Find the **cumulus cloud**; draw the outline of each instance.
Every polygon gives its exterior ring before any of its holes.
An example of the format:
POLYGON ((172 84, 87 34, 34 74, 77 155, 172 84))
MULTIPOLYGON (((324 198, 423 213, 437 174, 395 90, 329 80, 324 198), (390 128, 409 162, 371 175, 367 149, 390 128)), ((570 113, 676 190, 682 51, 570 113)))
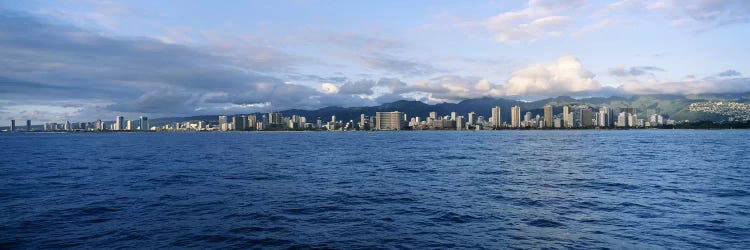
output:
POLYGON ((512 96, 542 94, 561 94, 586 92, 599 90, 602 86, 598 81, 594 79, 595 75, 583 67, 582 63, 575 56, 563 56, 553 63, 532 66, 525 68, 513 73, 510 79, 502 87, 502 94, 512 96))
POLYGON ((322 83, 321 85, 321 89, 323 93, 328 94, 336 94, 339 92, 339 88, 336 84, 330 83, 322 83))

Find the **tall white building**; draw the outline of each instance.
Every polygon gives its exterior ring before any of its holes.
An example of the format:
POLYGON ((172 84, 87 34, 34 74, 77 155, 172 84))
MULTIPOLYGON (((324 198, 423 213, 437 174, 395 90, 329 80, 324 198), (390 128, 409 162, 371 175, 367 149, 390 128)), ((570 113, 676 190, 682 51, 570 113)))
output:
POLYGON ((617 124, 617 127, 627 127, 628 125, 628 123, 629 113, 624 112, 620 112, 618 116, 617 124))
POLYGON ((116 116, 115 122, 114 125, 113 130, 123 130, 124 128, 124 118, 121 116, 116 116))
POLYGON ((468 118, 467 123, 470 125, 474 125, 475 121, 475 114, 476 116, 475 112, 472 112, 468 113, 468 118))
POLYGON ((552 128, 553 126, 553 107, 550 105, 545 105, 544 108, 544 118, 543 116, 544 126, 546 128, 552 128))
POLYGON ((521 109, 520 107, 516 105, 511 108, 511 126, 514 128, 520 128, 521 126, 521 109))
POLYGON ((492 108, 492 114, 490 124, 495 128, 499 128, 501 125, 501 110, 499 106, 496 106, 492 108))
POLYGON ((218 117, 219 127, 219 128, 221 131, 225 131, 229 130, 229 127, 227 121, 227 116, 223 116, 223 115, 218 117))
POLYGON ((570 112, 570 107, 566 105, 567 106, 563 106, 563 117, 562 122, 564 127, 567 128, 572 128, 574 123, 573 122, 573 115, 571 111, 570 112))

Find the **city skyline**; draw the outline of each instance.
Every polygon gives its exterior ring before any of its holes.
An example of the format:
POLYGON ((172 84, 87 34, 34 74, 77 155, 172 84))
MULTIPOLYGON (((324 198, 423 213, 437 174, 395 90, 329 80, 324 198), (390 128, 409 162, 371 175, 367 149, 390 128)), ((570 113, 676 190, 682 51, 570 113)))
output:
POLYGON ((168 117, 228 113, 266 112, 293 109, 315 109, 330 106, 371 106, 399 100, 419 100, 427 103, 454 102, 485 96, 531 101, 562 94, 579 97, 644 94, 750 93, 749 66, 744 59, 749 56, 741 37, 748 37, 748 1, 530 1, 475 1, 458 3, 449 1, 352 3, 343 1, 239 2, 227 7, 198 2, 98 1, 21 1, 0 3, 2 63, 9 66, 0 70, 0 125, 7 126, 10 120, 31 119, 44 122, 67 120, 88 120, 119 115, 128 116, 168 117))
MULTIPOLYGON (((639 119, 637 109, 632 107, 619 107, 617 113, 613 107, 603 105, 593 112, 594 107, 584 104, 567 104, 560 106, 562 113, 555 113, 553 105, 548 104, 543 107, 542 115, 538 114, 532 118, 533 113, 527 111, 522 121, 520 115, 522 109, 517 105, 510 107, 511 122, 503 122, 501 116, 502 108, 498 106, 492 107, 487 120, 473 111, 466 113, 466 117, 455 111, 445 115, 432 111, 423 119, 419 116, 411 116, 407 113, 398 111, 376 112, 372 114, 359 114, 359 120, 337 120, 336 114, 331 114, 331 121, 325 122, 319 117, 307 123, 307 117, 296 114, 286 116, 278 111, 265 114, 219 115, 217 122, 198 120, 170 123, 159 126, 149 126, 149 119, 141 115, 138 120, 125 120, 123 116, 117 116, 110 124, 100 119, 94 122, 84 122, 44 123, 42 130, 31 130, 31 121, 27 120, 26 130, 18 130, 15 125, 15 120, 11 120, 11 126, 3 132, 50 132, 71 131, 75 132, 88 131, 256 131, 303 130, 354 131, 395 130, 485 130, 520 129, 589 129, 658 128, 666 125, 671 126, 681 123, 689 123, 689 121, 677 121, 670 119, 668 114, 652 109, 645 112, 646 117, 639 119)), ((750 116, 745 112, 742 118, 735 121, 750 122, 750 116)), ((710 108, 715 106, 702 104, 695 107, 710 108)), ((746 112, 749 108, 742 105, 741 110, 746 112)))

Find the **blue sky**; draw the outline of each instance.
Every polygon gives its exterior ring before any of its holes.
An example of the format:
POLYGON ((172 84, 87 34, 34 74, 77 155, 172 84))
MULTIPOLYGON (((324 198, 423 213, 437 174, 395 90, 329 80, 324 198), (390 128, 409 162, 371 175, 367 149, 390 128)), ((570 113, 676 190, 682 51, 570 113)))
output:
POLYGON ((66 1, 13 1, 0 3, 0 87, 0 124, 6 124, 11 119, 51 122, 108 119, 117 115, 179 116, 203 114, 230 114, 298 108, 311 109, 329 106, 369 106, 401 99, 415 99, 431 103, 460 101, 464 99, 487 96, 527 100, 559 95, 594 96, 642 94, 678 94, 750 92, 747 39, 750 35, 750 1, 735 0, 653 1, 631 0, 618 1, 548 0, 516 1, 248 1, 124 1, 70 0, 66 1))

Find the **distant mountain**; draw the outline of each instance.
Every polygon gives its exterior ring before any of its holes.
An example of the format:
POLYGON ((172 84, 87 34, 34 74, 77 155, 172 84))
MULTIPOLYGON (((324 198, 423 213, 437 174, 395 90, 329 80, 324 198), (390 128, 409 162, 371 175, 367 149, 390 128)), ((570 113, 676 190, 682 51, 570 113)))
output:
MULTIPOLYGON (((591 106, 596 112, 602 104, 616 109, 620 107, 632 107, 636 108, 638 115, 644 117, 646 112, 664 114, 675 120, 700 120, 717 121, 725 119, 723 116, 699 112, 691 112, 687 109, 691 103, 710 101, 729 101, 750 103, 750 93, 737 94, 668 95, 636 95, 628 97, 613 96, 609 97, 596 97, 576 99, 568 96, 562 96, 530 102, 488 97, 464 100, 458 103, 441 103, 432 105, 417 101, 409 101, 403 100, 370 107, 329 107, 313 110, 296 109, 281 111, 284 116, 298 115, 305 116, 309 121, 315 121, 318 117, 324 121, 329 121, 334 114, 337 119, 346 121, 359 119, 360 114, 373 115, 377 112, 392 111, 399 111, 407 113, 409 117, 417 116, 426 118, 432 110, 440 115, 449 115, 452 111, 464 116, 470 112, 474 112, 479 116, 484 116, 487 120, 491 115, 491 108, 495 106, 501 106, 501 117, 505 122, 511 119, 510 108, 516 105, 521 106, 522 115, 529 111, 534 115, 542 115, 544 106, 549 104, 554 106, 553 110, 555 114, 562 113, 562 105, 577 104, 585 104, 591 106)), ((202 120, 210 122, 218 122, 218 115, 214 115, 168 118, 156 118, 151 120, 151 125, 159 125, 169 123, 194 120, 202 120)), ((261 116, 260 112, 255 114, 261 116)))

